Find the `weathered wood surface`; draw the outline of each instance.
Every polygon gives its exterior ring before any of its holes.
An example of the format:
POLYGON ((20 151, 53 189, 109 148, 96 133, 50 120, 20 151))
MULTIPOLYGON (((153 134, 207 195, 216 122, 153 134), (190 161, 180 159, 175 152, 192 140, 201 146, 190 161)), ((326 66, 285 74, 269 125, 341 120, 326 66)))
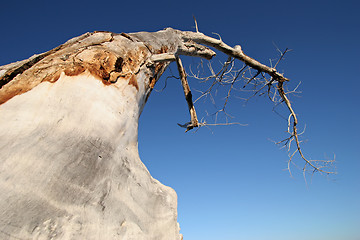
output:
MULTIPOLYGON (((0 67, 0 239, 80 239, 177 240, 182 238, 177 221, 177 199, 175 191, 153 179, 139 158, 137 145, 138 121, 143 108, 154 86, 170 62, 176 61, 180 75, 191 118, 190 122, 181 126, 188 130, 205 124, 198 122, 189 85, 179 55, 187 55, 210 59, 216 54, 208 46, 216 49, 235 59, 242 61, 245 65, 238 73, 248 67, 258 72, 248 80, 246 85, 260 75, 264 79, 259 90, 273 88, 290 111, 288 132, 291 136, 284 141, 286 146, 295 140, 297 149, 302 159, 316 171, 330 173, 316 163, 330 164, 334 161, 307 160, 302 153, 297 131, 297 118, 283 87, 284 82, 290 81, 274 68, 267 66, 244 54, 240 45, 230 47, 221 40, 210 37, 198 32, 187 32, 168 28, 158 32, 121 33, 101 32, 85 33, 45 53, 35 55, 25 60, 0 67), (271 77, 266 79, 265 74, 271 77)), ((231 90, 239 74, 233 77, 223 111, 231 90)), ((205 92, 210 93, 212 87, 205 92)))
MULTIPOLYGON (((168 60, 152 61, 160 54, 167 53, 175 55, 180 52, 192 55, 194 46, 185 46, 174 29, 167 29, 156 33, 115 34, 107 32, 88 33, 74 39, 48 52, 34 56, 27 60, 0 67, 0 239, 86 239, 177 240, 181 238, 177 221, 177 197, 174 190, 153 179, 139 158, 137 137, 139 116, 152 89, 168 64, 168 60)), ((209 57, 213 52, 203 47, 198 52, 203 56, 209 57)))

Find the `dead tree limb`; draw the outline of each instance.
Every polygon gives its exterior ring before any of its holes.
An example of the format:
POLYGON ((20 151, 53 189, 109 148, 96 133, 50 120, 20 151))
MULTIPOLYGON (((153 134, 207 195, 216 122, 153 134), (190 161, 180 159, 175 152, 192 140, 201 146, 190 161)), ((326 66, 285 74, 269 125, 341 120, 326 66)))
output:
POLYGON ((302 151, 300 144, 298 131, 297 127, 298 123, 298 120, 295 112, 292 107, 290 102, 284 90, 283 86, 283 82, 279 82, 278 85, 278 91, 281 98, 282 98, 286 105, 290 113, 288 121, 288 132, 290 136, 287 140, 290 149, 290 145, 293 140, 295 140, 296 146, 296 151, 292 154, 290 156, 289 163, 291 162, 292 158, 296 152, 298 152, 303 160, 306 162, 305 166, 303 167, 303 171, 305 172, 308 164, 309 165, 311 166, 313 172, 319 172, 329 174, 333 174, 336 172, 332 171, 328 171, 323 169, 328 166, 330 164, 334 164, 332 163, 336 160, 310 160, 305 157, 302 151), (319 163, 319 162, 323 163, 320 165, 315 165, 319 163), (291 119, 293 119, 292 123, 291 124, 291 119))
POLYGON ((182 64, 181 60, 178 56, 176 59, 177 66, 179 73, 182 85, 184 92, 185 98, 187 102, 189 110, 190 115, 191 117, 191 121, 187 124, 186 125, 186 131, 188 131, 194 128, 194 127, 198 127, 199 125, 196 112, 195 109, 192 98, 192 94, 187 80, 187 76, 182 64))
POLYGON ((221 112, 225 113, 225 108, 234 90, 253 92, 253 96, 267 94, 276 105, 284 102, 290 112, 289 126, 293 129, 288 131, 290 137, 281 142, 290 147, 292 141, 296 141, 297 151, 306 163, 305 167, 309 166, 316 171, 326 173, 334 173, 324 169, 334 161, 311 161, 306 159, 300 148, 299 134, 297 130, 298 120, 287 95, 291 92, 285 92, 284 85, 290 80, 278 72, 276 68, 288 49, 283 52, 274 67, 270 67, 246 55, 239 45, 232 47, 223 42, 219 35, 219 39, 210 37, 198 31, 196 26, 196 32, 182 31, 169 28, 153 33, 145 32, 116 34, 108 32, 100 32, 88 33, 73 39, 62 45, 47 52, 20 62, 0 67, 0 105, 17 95, 27 92, 42 82, 47 81, 53 82, 57 80, 61 72, 68 74, 78 74, 87 70, 92 74, 96 74, 105 84, 115 84, 119 78, 129 79, 129 84, 133 85, 138 91, 139 86, 131 76, 138 76, 140 72, 145 72, 149 79, 144 82, 145 102, 162 74, 170 63, 176 61, 189 109, 191 121, 185 125, 187 130, 206 125, 206 123, 199 123, 196 114, 193 100, 186 74, 179 57, 182 55, 198 57, 210 60, 217 54, 212 48, 229 56, 218 73, 209 65, 212 76, 206 78, 202 78, 192 75, 203 82, 209 81, 210 85, 206 91, 202 90, 202 94, 198 99, 204 96, 212 97, 211 93, 218 86, 227 88, 227 95, 221 112), (114 59, 114 65, 104 65, 103 60, 94 58, 85 63, 79 56, 89 52, 98 53, 102 47, 113 49, 111 54, 106 53, 103 59, 114 59), (140 49, 139 59, 135 64, 127 58, 127 50, 111 46, 120 40, 129 44, 135 45, 140 49), (245 80, 244 88, 237 89, 234 85, 241 80, 245 80), (241 69, 236 70, 234 58, 243 62, 241 69), (37 78, 28 78, 35 74, 37 78))
MULTIPOLYGON (((292 141, 296 143, 296 150, 289 154, 288 164, 292 163, 293 156, 298 153, 305 162, 304 173, 310 169, 314 172, 331 173, 328 169, 334 160, 308 160, 303 153, 300 144, 297 118, 284 87, 288 79, 273 67, 269 67, 244 54, 240 46, 230 47, 221 40, 200 33, 196 24, 196 32, 185 32, 169 28, 156 32, 121 33, 101 32, 87 33, 71 40, 45 53, 33 56, 26 60, 0 67, 0 183, 0 239, 31 239, 35 238, 50 239, 64 229, 66 236, 75 236, 79 239, 88 239, 94 232, 103 239, 122 239, 134 233, 134 239, 181 239, 176 218, 176 193, 153 179, 140 160, 137 146, 138 122, 142 110, 155 85, 170 63, 176 62, 189 111, 191 120, 183 126, 186 130, 209 125, 229 125, 234 123, 221 123, 209 124, 198 121, 186 73, 180 59, 182 55, 212 59, 216 54, 211 47, 229 56, 218 72, 209 64, 210 77, 202 78, 195 76, 206 87, 201 96, 212 96, 212 92, 223 86, 226 95, 223 108, 215 113, 224 113, 234 91, 247 91, 255 95, 267 94, 275 104, 285 103, 290 113, 288 120, 288 138, 280 142, 290 150, 292 141), (233 59, 240 59, 242 66, 238 69, 233 59), (246 90, 235 85, 245 82, 246 90), (141 209, 134 213, 128 209, 141 209)), ((283 59, 286 49, 275 66, 283 59)))
MULTIPOLYGON (((332 174, 336 172, 327 169, 332 167, 335 160, 310 160, 305 157, 300 146, 299 134, 297 129, 298 121, 296 114, 292 107, 287 94, 284 89, 284 83, 290 80, 276 70, 276 68, 287 52, 291 50, 287 49, 282 53, 274 67, 269 67, 244 54, 240 45, 236 45, 235 47, 231 47, 223 42, 221 38, 217 39, 207 36, 200 32, 186 32, 178 31, 184 41, 189 41, 215 48, 229 56, 242 61, 245 65, 237 74, 228 81, 227 81, 230 85, 223 108, 217 112, 222 111, 225 113, 225 108, 228 102, 232 90, 239 74, 243 71, 245 66, 249 66, 249 71, 252 69, 256 70, 256 74, 247 79, 247 80, 243 87, 244 88, 260 75, 263 80, 253 83, 255 90, 254 96, 267 86, 269 95, 271 92, 271 88, 274 88, 272 100, 275 103, 276 93, 277 92, 282 102, 284 102, 290 112, 288 123, 288 132, 291 136, 287 139, 285 139, 285 144, 290 150, 292 141, 295 141, 296 145, 296 151, 292 154, 289 155, 289 162, 290 164, 295 153, 298 152, 301 158, 305 161, 305 166, 302 168, 305 174, 308 165, 311 167, 312 171, 321 173, 332 174), (268 74, 271 78, 267 80, 263 73, 268 74), (290 130, 290 126, 292 126, 292 130, 290 130)), ((203 93, 201 97, 210 93, 214 86, 220 82, 225 83, 222 80, 224 76, 224 72, 220 71, 217 75, 212 70, 213 74, 209 79, 211 78, 215 79, 208 90, 203 93)), ((223 66, 227 66, 228 60, 223 66)))
POLYGON ((224 43, 222 40, 217 39, 207 36, 202 33, 198 32, 180 32, 184 40, 191 40, 197 43, 212 47, 218 50, 243 62, 247 65, 260 72, 264 72, 268 74, 272 77, 277 81, 290 81, 286 78, 281 74, 274 68, 271 68, 244 54, 240 45, 237 45, 233 48, 224 43))

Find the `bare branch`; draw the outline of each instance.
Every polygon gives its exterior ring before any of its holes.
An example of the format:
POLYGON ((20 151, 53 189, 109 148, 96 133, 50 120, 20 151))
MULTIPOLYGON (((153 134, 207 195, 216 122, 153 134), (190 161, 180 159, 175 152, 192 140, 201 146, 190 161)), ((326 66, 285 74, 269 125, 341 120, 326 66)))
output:
POLYGON ((276 68, 277 66, 283 58, 286 53, 292 50, 287 48, 286 48, 284 52, 281 52, 280 58, 279 59, 273 68, 276 68))
MULTIPOLYGON (((297 126, 298 122, 297 117, 285 92, 283 86, 283 82, 279 82, 278 85, 278 90, 279 94, 285 103, 290 113, 288 121, 288 133, 292 135, 287 139, 286 145, 287 145, 287 143, 290 150, 291 143, 294 139, 295 140, 296 146, 296 152, 298 152, 303 160, 306 162, 304 167, 303 168, 304 173, 306 170, 307 165, 311 166, 313 170, 313 171, 320 172, 328 174, 333 174, 336 172, 324 170, 325 167, 330 167, 327 165, 332 164, 333 164, 335 160, 308 160, 304 155, 301 148, 300 144, 298 131, 297 126), (319 166, 315 163, 319 163, 320 162, 323 164, 319 166), (292 129, 290 129, 291 127, 292 125, 292 129), (292 118, 292 123, 291 121, 292 118)), ((291 161, 292 158, 294 154, 292 154, 289 161, 291 161)))
MULTIPOLYGON (((206 90, 198 91, 201 93, 195 102, 204 97, 210 96, 212 100, 212 92, 217 90, 217 86, 225 86, 229 85, 222 108, 214 113, 215 119, 215 125, 217 125, 218 113, 224 113, 226 118, 231 117, 225 110, 232 92, 235 88, 235 84, 239 77, 245 81, 243 88, 250 86, 253 88, 248 91, 254 92, 247 100, 256 95, 261 95, 266 94, 273 103, 277 106, 284 102, 290 113, 287 119, 287 132, 290 136, 276 144, 283 144, 290 153, 292 143, 296 143, 296 150, 289 154, 289 158, 288 167, 290 172, 290 165, 295 154, 299 153, 300 157, 305 161, 304 173, 310 166, 314 172, 319 172, 328 174, 336 172, 327 169, 335 160, 310 160, 305 157, 301 149, 299 137, 302 133, 298 133, 297 124, 298 126, 298 120, 289 100, 287 95, 291 93, 296 93, 299 85, 292 91, 284 91, 284 83, 290 80, 276 70, 277 65, 284 59, 285 54, 292 50, 287 48, 282 52, 277 48, 280 53, 280 56, 274 67, 269 67, 244 54, 240 46, 231 47, 224 43, 219 34, 219 39, 212 38, 199 32, 185 32, 177 31, 185 42, 194 42, 198 44, 202 44, 216 49, 228 55, 228 60, 224 63, 219 71, 215 71, 211 63, 208 64, 210 76, 200 78, 199 74, 194 74, 190 68, 191 76, 205 83, 211 80, 206 90), (234 63, 233 58, 243 61, 244 65, 240 70, 234 70, 234 63), (254 75, 252 69, 257 71, 254 75), (269 75, 269 79, 267 79, 266 75, 269 75)), ((198 123, 198 127, 204 125, 204 123, 198 123)))
POLYGON ((264 72, 268 74, 272 77, 277 81, 281 82, 285 81, 289 81, 289 79, 285 78, 282 74, 278 73, 275 68, 271 68, 267 66, 244 54, 241 48, 241 46, 237 45, 233 48, 229 46, 222 41, 205 35, 199 32, 193 33, 195 32, 179 32, 179 36, 181 34, 184 40, 190 40, 200 44, 202 44, 213 47, 218 50, 230 56, 240 60, 249 66, 261 72, 264 72))
POLYGON ((185 98, 188 104, 189 111, 191 118, 191 122, 189 122, 186 126, 186 131, 188 131, 195 127, 198 127, 198 121, 194 105, 193 104, 192 98, 192 94, 188 83, 186 73, 184 69, 180 58, 177 57, 176 60, 177 65, 180 77, 184 92, 185 98))

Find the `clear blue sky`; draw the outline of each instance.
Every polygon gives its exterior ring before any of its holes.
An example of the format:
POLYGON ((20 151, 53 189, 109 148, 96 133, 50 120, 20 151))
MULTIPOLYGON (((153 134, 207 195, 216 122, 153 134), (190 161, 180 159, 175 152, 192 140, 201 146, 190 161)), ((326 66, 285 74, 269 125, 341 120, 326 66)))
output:
MULTIPOLYGON (((153 93, 140 119, 139 148, 141 158, 155 178, 175 189, 178 195, 178 219, 186 240, 360 240, 360 153, 359 128, 360 79, 356 71, 360 69, 360 3, 356 1, 131 1, 67 1, 6 1, 1 3, 0 12, 1 31, 0 44, 0 65, 27 58, 33 54, 47 51, 73 37, 88 31, 105 30, 116 32, 155 31, 169 26, 183 30, 193 30, 193 13, 197 18, 200 30, 208 35, 217 31, 229 45, 241 44, 245 53, 264 63, 277 56, 273 42, 282 49, 287 47, 293 49, 279 67, 295 84, 301 81, 302 97, 292 98, 302 126, 307 125, 305 136, 308 141, 304 146, 305 154, 312 158, 322 158, 336 154, 338 175, 328 178, 316 174, 307 187, 300 172, 293 168, 294 178, 286 171, 287 154, 267 139, 281 139, 287 123, 273 112, 271 106, 265 98, 252 99, 244 108, 242 101, 234 99, 229 107, 238 122, 250 124, 245 127, 239 126, 215 127, 210 130, 205 128, 195 133, 186 133, 176 125, 188 121, 188 113, 180 83, 173 79, 169 80, 167 88, 161 93, 153 93)), ((157 85, 158 90, 164 85, 164 77, 157 85)), ((185 59, 185 66, 191 64, 193 60, 185 59)), ((204 113, 200 106, 198 115, 203 117, 204 113)), ((189 81, 192 86, 196 85, 193 79, 189 81)))

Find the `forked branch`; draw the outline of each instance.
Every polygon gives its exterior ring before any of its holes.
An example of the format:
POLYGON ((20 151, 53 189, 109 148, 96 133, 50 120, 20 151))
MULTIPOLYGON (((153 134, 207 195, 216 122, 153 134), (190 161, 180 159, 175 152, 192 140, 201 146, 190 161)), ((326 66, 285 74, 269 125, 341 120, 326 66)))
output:
POLYGON ((167 62, 176 61, 189 110, 191 119, 190 122, 180 126, 185 127, 187 132, 196 127, 211 125, 223 125, 217 123, 217 117, 219 113, 225 114, 226 118, 224 125, 229 125, 228 118, 232 118, 225 110, 234 91, 252 93, 251 97, 245 98, 247 100, 256 95, 260 96, 265 94, 276 106, 284 102, 290 113, 288 120, 288 131, 289 137, 277 143, 288 147, 289 155, 289 159, 288 164, 292 163, 293 156, 298 153, 305 162, 304 173, 310 168, 315 172, 330 174, 336 172, 329 170, 332 166, 334 160, 310 160, 305 157, 301 149, 298 130, 298 120, 287 95, 296 91, 285 92, 284 85, 290 80, 278 72, 276 68, 286 53, 291 50, 287 49, 282 53, 273 68, 261 63, 245 54, 239 45, 231 47, 223 42, 220 35, 218 39, 207 36, 198 31, 196 22, 196 32, 174 30, 169 28, 165 30, 174 33, 179 39, 176 44, 178 49, 174 52, 157 54, 152 56, 150 61, 155 62, 167 62), (210 76, 201 77, 190 70, 191 76, 198 80, 206 86, 205 90, 201 90, 201 95, 197 98, 195 102, 204 97, 209 97, 213 100, 213 92, 217 93, 218 87, 223 87, 227 88, 226 94, 223 105, 218 111, 214 113, 216 119, 215 124, 199 123, 196 113, 191 93, 186 74, 179 57, 180 55, 195 56, 204 58, 208 60, 215 56, 215 52, 209 48, 213 48, 226 54, 228 58, 223 64, 219 71, 214 70, 213 66, 209 63, 210 76), (240 60, 243 64, 240 68, 236 68, 234 59, 240 60), (291 153, 291 143, 295 141, 296 150, 291 153), (243 83, 243 85, 237 88, 238 83, 243 83))
MULTIPOLYGON (((302 151, 300 144, 298 131, 297 127, 298 123, 298 119, 284 90, 283 82, 278 82, 278 92, 280 96, 285 103, 290 113, 288 121, 288 132, 290 135, 290 137, 286 139, 285 144, 290 149, 292 140, 295 140, 296 146, 296 151, 290 155, 289 163, 291 163, 293 155, 298 152, 302 158, 306 163, 303 168, 303 172, 305 173, 307 169, 307 164, 311 167, 313 172, 319 172, 329 174, 335 174, 336 172, 327 170, 335 161, 335 159, 327 160, 310 160, 305 157, 302 151), (292 123, 291 121, 292 118, 292 123)), ((288 167, 289 171, 290 171, 289 165, 288 167)))
MULTIPOLYGON (((290 113, 288 121, 288 131, 289 137, 281 142, 287 147, 289 152, 291 149, 291 144, 294 140, 297 149, 291 154, 289 154, 289 165, 296 151, 306 163, 303 168, 304 175, 309 166, 313 172, 317 172, 329 174, 336 173, 330 169, 335 160, 310 160, 305 157, 301 149, 298 130, 297 128, 298 120, 287 95, 290 92, 285 92, 284 87, 284 83, 290 81, 275 69, 286 53, 291 50, 287 49, 282 53, 274 67, 269 67, 244 54, 240 45, 236 45, 235 47, 231 47, 223 42, 221 38, 217 39, 207 36, 199 32, 184 32, 176 30, 185 43, 192 42, 214 48, 226 54, 230 57, 223 65, 221 70, 216 74, 209 64, 212 75, 205 78, 201 78, 193 73, 192 76, 206 83, 210 78, 212 82, 207 90, 202 92, 200 98, 204 96, 211 95, 212 90, 218 85, 224 86, 228 86, 228 89, 223 106, 218 112, 222 112, 227 115, 225 108, 228 103, 230 94, 235 87, 234 85, 240 78, 244 80, 243 89, 250 84, 253 88, 253 96, 257 95, 268 94, 270 100, 277 104, 284 102, 290 113), (233 63, 231 58, 237 59, 243 62, 244 66, 239 70, 234 70, 232 64, 231 71, 227 72, 229 65, 233 63), (256 70, 253 74, 251 70, 256 70), (266 75, 270 76, 267 79, 266 75), (246 74, 250 76, 248 78, 246 74)), ((187 127, 187 131, 194 127, 198 127, 203 125, 198 123, 193 105, 192 100, 187 98, 189 109, 191 116, 191 122, 187 127)), ((185 96, 187 94, 185 89, 189 89, 186 79, 186 75, 181 63, 177 57, 177 62, 183 84, 185 96)))

